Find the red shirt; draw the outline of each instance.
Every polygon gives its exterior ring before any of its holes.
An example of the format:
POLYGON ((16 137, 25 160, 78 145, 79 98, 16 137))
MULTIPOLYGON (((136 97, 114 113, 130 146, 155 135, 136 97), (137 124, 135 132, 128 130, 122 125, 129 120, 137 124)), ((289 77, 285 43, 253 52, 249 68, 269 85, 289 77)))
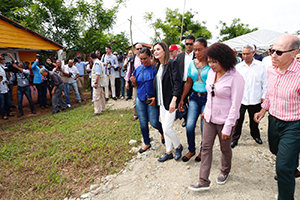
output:
POLYGON ((269 110, 269 113, 273 116, 281 120, 286 121, 293 121, 300 120, 300 63, 294 59, 293 61, 284 74, 279 73, 277 67, 272 67, 268 68, 268 85, 265 100, 262 106, 265 110, 269 110))

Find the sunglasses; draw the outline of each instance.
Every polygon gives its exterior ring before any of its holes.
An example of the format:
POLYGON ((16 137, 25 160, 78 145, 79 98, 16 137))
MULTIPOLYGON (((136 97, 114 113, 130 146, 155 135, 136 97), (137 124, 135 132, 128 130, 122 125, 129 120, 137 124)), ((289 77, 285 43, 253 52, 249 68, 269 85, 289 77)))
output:
POLYGON ((136 48, 136 50, 141 50, 143 48, 136 48))
POLYGON ((215 95, 214 88, 214 84, 213 84, 211 85, 210 85, 212 90, 211 93, 212 97, 216 96, 215 95))
POLYGON ((296 49, 286 50, 288 51, 283 51, 272 49, 268 50, 270 51, 271 55, 275 52, 278 56, 280 56, 284 53, 290 52, 296 49))
POLYGON ((193 43, 185 43, 185 45, 193 45, 193 43))

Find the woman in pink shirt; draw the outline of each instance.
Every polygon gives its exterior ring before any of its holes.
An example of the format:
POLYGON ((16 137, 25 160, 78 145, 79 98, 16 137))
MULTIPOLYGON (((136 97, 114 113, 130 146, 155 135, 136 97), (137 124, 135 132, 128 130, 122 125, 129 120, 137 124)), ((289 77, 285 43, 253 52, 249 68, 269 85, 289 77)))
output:
POLYGON ((230 144, 231 140, 231 135, 233 131, 236 121, 239 117, 239 111, 243 95, 244 87, 244 78, 236 71, 234 67, 237 61, 234 53, 232 49, 226 45, 221 43, 215 43, 206 50, 206 54, 208 58, 208 63, 212 70, 209 71, 206 83, 207 95, 207 100, 204 111, 201 117, 204 119, 204 125, 202 143, 202 157, 200 169, 199 182, 194 185, 189 186, 189 189, 195 191, 208 190, 210 187, 210 182, 209 177, 212 160, 212 154, 213 146, 216 135, 218 135, 222 154, 221 163, 221 171, 216 181, 219 184, 225 184, 230 172, 232 156, 232 152, 230 144))

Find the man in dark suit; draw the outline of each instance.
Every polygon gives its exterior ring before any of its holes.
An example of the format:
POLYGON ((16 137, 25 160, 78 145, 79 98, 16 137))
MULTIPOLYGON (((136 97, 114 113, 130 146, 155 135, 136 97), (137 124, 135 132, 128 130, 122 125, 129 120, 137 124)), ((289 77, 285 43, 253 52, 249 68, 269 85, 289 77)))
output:
MULTIPOLYGON (((177 57, 176 59, 178 63, 180 68, 180 72, 182 77, 183 83, 183 87, 185 83, 187 79, 187 77, 188 67, 190 63, 194 58, 195 56, 193 50, 193 45, 195 41, 195 37, 192 35, 188 35, 185 40, 185 52, 180 53, 177 57)), ((187 112, 184 112, 186 113, 182 116, 184 119, 182 126, 185 127, 186 125, 187 112)), ((188 106, 188 102, 187 98, 188 98, 187 96, 184 102, 187 109, 188 106)))

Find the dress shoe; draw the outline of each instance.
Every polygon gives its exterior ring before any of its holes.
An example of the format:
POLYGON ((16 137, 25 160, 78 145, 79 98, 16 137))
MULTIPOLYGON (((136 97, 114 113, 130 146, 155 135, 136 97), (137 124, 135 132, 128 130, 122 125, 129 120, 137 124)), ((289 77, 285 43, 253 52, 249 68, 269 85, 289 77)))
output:
POLYGON ((139 149, 139 153, 143 153, 149 149, 151 148, 151 144, 145 149, 141 148, 139 149))
POLYGON ((126 100, 127 101, 133 98, 131 97, 127 97, 126 100))
POLYGON ((30 113, 35 114, 36 114, 36 111, 33 111, 30 113))
MULTIPOLYGON (((297 169, 295 173, 295 178, 299 178, 300 176, 300 171, 297 169)), ((277 175, 275 175, 274 178, 276 181, 278 180, 277 175)))
POLYGON ((182 127, 186 127, 186 121, 184 120, 182 124, 182 127))
POLYGON ((182 154, 183 146, 182 145, 178 148, 176 148, 175 153, 175 157, 174 158, 175 160, 179 160, 181 158, 182 154))
POLYGON ((97 116, 101 114, 102 113, 94 113, 90 116, 97 116))
POLYGON ((20 114, 22 113, 18 114, 17 118, 18 116, 18 118, 24 116, 24 114, 20 114))
POLYGON ((188 152, 185 156, 182 157, 182 161, 185 162, 189 161, 191 157, 193 157, 195 154, 195 152, 191 153, 192 152, 188 152))
POLYGON ((105 98, 105 101, 108 101, 109 99, 110 98, 105 98))
POLYGON ((238 145, 238 141, 234 140, 231 142, 231 146, 232 150, 234 147, 238 145))
POLYGON ((196 156, 195 160, 196 162, 200 162, 201 160, 201 152, 196 156))
POLYGON ((56 114, 61 111, 58 110, 57 111, 53 111, 52 114, 56 114))
POLYGON ((170 159, 173 159, 173 154, 171 153, 169 154, 165 153, 162 157, 157 160, 160 162, 164 162, 170 159))
POLYGON ((117 99, 117 97, 113 97, 112 99, 116 101, 117 99))
POLYGON ((259 144, 262 144, 263 143, 261 139, 259 138, 254 138, 255 142, 259 144))

